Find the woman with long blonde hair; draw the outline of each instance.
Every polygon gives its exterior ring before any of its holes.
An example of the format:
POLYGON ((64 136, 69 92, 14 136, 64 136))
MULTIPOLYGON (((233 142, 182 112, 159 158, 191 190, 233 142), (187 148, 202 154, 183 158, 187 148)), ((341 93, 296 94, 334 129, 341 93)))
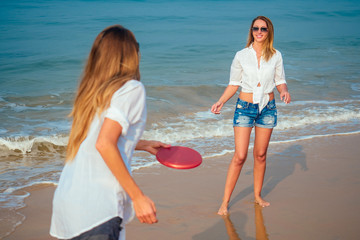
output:
POLYGON ((266 155, 273 128, 277 125, 277 112, 273 90, 275 86, 280 94, 280 99, 286 103, 290 103, 291 99, 286 83, 282 57, 281 53, 273 47, 274 35, 274 30, 273 25, 269 18, 262 16, 258 16, 252 22, 249 31, 247 46, 242 50, 237 52, 233 60, 231 67, 229 84, 220 98, 211 108, 212 113, 219 114, 223 106, 237 91, 240 86, 241 90, 236 105, 233 122, 235 142, 235 152, 230 164, 225 185, 223 200, 218 212, 219 216, 228 214, 228 205, 232 194, 244 163, 246 161, 252 128, 255 127, 255 139, 253 151, 254 161, 254 194, 255 202, 263 207, 269 206, 271 204, 264 200, 261 195, 266 166, 266 155))
POLYGON ((139 64, 139 45, 131 31, 119 25, 114 25, 103 30, 95 39, 84 70, 76 96, 73 109, 70 115, 73 119, 72 126, 69 137, 66 160, 53 201, 53 210, 50 233, 52 236, 62 239, 87 239, 96 235, 96 239, 125 239, 124 225, 131 220, 135 213, 140 222, 152 224, 157 222, 155 206, 151 199, 144 195, 131 176, 131 160, 134 150, 144 150, 156 155, 159 148, 169 146, 160 142, 139 140, 145 128, 146 118, 146 99, 145 89, 140 81, 139 64))

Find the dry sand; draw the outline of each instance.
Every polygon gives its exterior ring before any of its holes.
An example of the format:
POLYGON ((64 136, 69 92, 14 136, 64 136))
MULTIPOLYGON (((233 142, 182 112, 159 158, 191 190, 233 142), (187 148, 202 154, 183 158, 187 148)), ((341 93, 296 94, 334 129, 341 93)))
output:
MULTIPOLYGON (((159 223, 152 225, 141 224, 136 219, 126 226, 127 239, 145 239, 178 240, 191 239, 195 240, 250 239, 293 239, 360 239, 360 232, 358 228, 360 220, 360 173, 360 134, 324 137, 287 143, 270 145, 267 163, 267 169, 263 191, 263 197, 272 203, 270 207, 260 208, 253 203, 252 157, 246 163, 232 197, 230 204, 230 215, 226 217, 217 216, 216 212, 221 201, 228 165, 231 158, 230 154, 219 158, 205 159, 202 165, 195 169, 187 170, 173 170, 160 165, 135 171, 133 175, 144 192, 152 198, 156 204, 159 223)), ((26 201, 27 206, 19 211, 27 218, 7 239, 52 239, 48 234, 50 222, 51 204, 54 187, 49 186, 31 190, 31 195, 26 201)))

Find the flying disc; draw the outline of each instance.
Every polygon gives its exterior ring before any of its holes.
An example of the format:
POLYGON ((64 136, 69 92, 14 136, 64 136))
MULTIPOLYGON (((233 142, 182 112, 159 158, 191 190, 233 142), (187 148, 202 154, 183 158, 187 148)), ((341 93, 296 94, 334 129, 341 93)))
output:
POLYGON ((194 168, 198 166, 202 163, 202 158, 200 154, 195 150, 191 148, 179 146, 172 146, 169 148, 162 148, 157 152, 156 157, 159 162, 164 165, 171 168, 180 169, 189 169, 194 168))

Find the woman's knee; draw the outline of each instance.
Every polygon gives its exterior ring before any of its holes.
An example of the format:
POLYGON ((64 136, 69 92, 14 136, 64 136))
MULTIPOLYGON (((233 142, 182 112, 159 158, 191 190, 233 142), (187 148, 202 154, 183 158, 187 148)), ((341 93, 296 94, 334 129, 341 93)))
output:
POLYGON ((264 152, 254 152, 254 161, 258 162, 259 163, 265 163, 266 161, 266 153, 267 155, 266 151, 264 152))
POLYGON ((236 153, 236 151, 232 160, 232 163, 238 166, 242 166, 245 162, 247 157, 247 154, 236 153))

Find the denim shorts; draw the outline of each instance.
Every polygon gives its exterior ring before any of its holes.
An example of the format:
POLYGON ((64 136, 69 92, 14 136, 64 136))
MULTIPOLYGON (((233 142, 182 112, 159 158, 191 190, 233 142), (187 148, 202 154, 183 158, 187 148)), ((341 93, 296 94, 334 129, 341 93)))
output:
POLYGON ((244 101, 239 98, 237 101, 235 110, 234 114, 233 125, 235 127, 253 127, 255 126, 265 128, 274 128, 277 124, 277 111, 275 102, 275 98, 269 102, 259 114, 259 105, 251 103, 244 101))
POLYGON ((115 217, 106 222, 101 224, 86 232, 85 232, 78 236, 71 239, 72 240, 118 240, 120 235, 122 219, 119 217, 115 217))

